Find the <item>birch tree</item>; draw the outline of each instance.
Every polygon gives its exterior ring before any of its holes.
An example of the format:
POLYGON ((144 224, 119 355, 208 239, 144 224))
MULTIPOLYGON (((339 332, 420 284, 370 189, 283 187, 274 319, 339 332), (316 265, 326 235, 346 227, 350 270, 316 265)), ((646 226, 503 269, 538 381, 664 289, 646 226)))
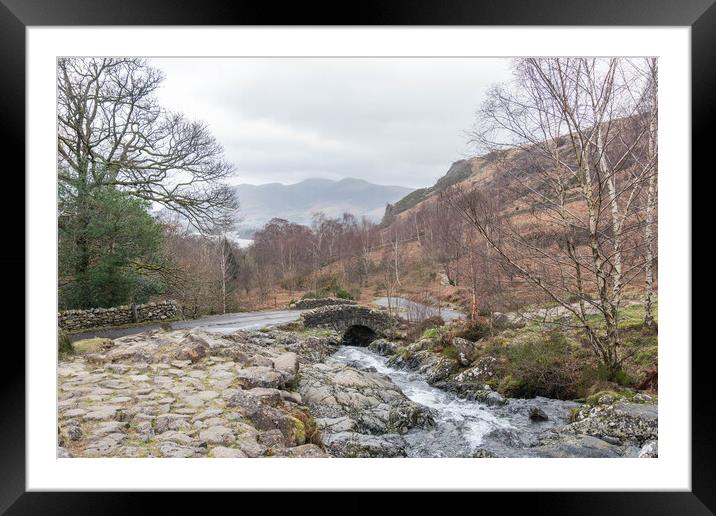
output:
POLYGON ((511 156, 517 164, 503 172, 509 177, 508 188, 518 189, 532 204, 529 215, 520 217, 508 213, 506 204, 493 192, 446 193, 445 198, 466 222, 477 230, 503 265, 570 314, 584 332, 593 351, 610 371, 617 372, 624 358, 619 331, 619 316, 624 288, 644 271, 644 260, 636 259, 644 242, 638 238, 640 201, 648 175, 645 168, 634 165, 634 158, 646 144, 648 129, 628 122, 639 114, 640 105, 628 94, 638 77, 625 72, 624 61, 617 59, 555 59, 515 59, 513 83, 493 88, 479 111, 472 140, 484 148, 511 156))

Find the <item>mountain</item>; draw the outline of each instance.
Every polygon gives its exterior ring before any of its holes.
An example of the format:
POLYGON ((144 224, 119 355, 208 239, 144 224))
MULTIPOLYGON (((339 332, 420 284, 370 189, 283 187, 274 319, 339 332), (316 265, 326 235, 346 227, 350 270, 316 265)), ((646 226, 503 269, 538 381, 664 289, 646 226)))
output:
POLYGON ((326 179, 308 179, 294 184, 286 185, 278 183, 271 183, 259 185, 241 184, 235 187, 240 204, 241 227, 245 229, 258 229, 272 218, 276 217, 303 224, 310 224, 313 212, 322 212, 329 216, 339 216, 348 211, 359 218, 365 216, 374 221, 379 221, 387 204, 396 201, 413 191, 407 187, 375 184, 364 180, 353 178, 347 178, 337 181, 326 179))
POLYGON ((453 163, 448 170, 445 175, 438 179, 435 185, 414 190, 404 197, 386 207, 381 223, 388 226, 396 216, 411 209, 441 190, 461 182, 479 173, 484 165, 491 161, 486 157, 459 160, 453 163))

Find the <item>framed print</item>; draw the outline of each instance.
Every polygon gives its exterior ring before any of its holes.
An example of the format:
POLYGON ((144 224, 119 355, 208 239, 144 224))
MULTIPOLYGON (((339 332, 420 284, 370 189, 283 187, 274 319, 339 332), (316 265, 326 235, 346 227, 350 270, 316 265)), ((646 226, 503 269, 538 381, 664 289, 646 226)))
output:
MULTIPOLYGON (((10 513, 130 511, 142 491, 354 491, 434 491, 527 492, 538 512, 710 514, 714 507, 713 443, 703 349, 692 345, 691 268, 692 160, 708 150, 714 86, 714 8, 709 1, 594 4, 589 2, 482 5, 459 1, 448 11, 436 3, 364 5, 348 20, 312 5, 271 12, 248 3, 89 5, 82 1, 2 2, 5 154, 21 156, 26 206, 26 351, 4 377, 2 508, 10 513)), ((20 268, 15 254, 7 267, 20 268)))

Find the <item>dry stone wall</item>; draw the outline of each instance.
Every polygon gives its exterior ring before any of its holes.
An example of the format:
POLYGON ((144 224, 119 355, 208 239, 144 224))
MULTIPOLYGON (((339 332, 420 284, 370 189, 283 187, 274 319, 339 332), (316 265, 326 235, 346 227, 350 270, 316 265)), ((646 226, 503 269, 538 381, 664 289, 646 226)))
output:
POLYGON ((126 305, 109 308, 101 308, 82 310, 70 310, 59 312, 58 317, 58 323, 61 328, 67 331, 71 331, 108 326, 116 326, 138 322, 161 321, 174 318, 180 315, 180 311, 176 301, 169 301, 136 305, 126 305))
POLYGON ((290 305, 290 309, 312 309, 323 306, 342 305, 353 305, 357 304, 355 301, 351 300, 336 298, 310 298, 308 299, 303 299, 295 302, 290 305))

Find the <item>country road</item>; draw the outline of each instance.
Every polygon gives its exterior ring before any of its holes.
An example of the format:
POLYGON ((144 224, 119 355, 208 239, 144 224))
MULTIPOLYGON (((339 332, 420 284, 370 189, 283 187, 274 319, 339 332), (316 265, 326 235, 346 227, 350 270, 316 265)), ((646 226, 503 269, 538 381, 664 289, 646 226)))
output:
MULTIPOLYGON (((210 316, 197 319, 176 321, 170 323, 173 329, 199 328, 218 333, 230 333, 242 329, 257 329, 267 326, 274 326, 297 320, 305 310, 274 310, 270 311, 244 312, 210 316)), ((160 323, 150 323, 142 325, 128 327, 99 330, 91 330, 86 332, 70 335, 70 340, 74 341, 93 337, 118 338, 123 336, 136 334, 160 328, 160 323)))
MULTIPOLYGON (((449 321, 466 318, 463 313, 448 307, 439 307, 429 306, 400 297, 395 297, 390 300, 390 304, 397 307, 399 315, 408 316, 410 312, 427 317, 436 316, 441 316, 445 321, 449 321)), ((374 300, 374 303, 382 307, 389 307, 389 299, 386 297, 379 297, 374 300)))
MULTIPOLYGON (((198 328, 217 333, 230 333, 242 329, 256 329, 284 324, 298 319, 305 310, 287 310, 244 312, 210 316, 197 319, 175 321, 170 323, 173 329, 181 329, 198 328)), ((115 338, 161 328, 159 323, 154 322, 136 326, 128 327, 93 330, 70 335, 70 340, 75 341, 92 337, 115 338)), ((423 307, 425 315, 441 315, 447 321, 464 318, 463 314, 451 309, 430 307, 402 298, 393 298, 392 302, 397 303, 401 312, 405 313, 412 307, 423 307)), ((374 302, 377 306, 388 307, 387 298, 376 298, 374 302)))

